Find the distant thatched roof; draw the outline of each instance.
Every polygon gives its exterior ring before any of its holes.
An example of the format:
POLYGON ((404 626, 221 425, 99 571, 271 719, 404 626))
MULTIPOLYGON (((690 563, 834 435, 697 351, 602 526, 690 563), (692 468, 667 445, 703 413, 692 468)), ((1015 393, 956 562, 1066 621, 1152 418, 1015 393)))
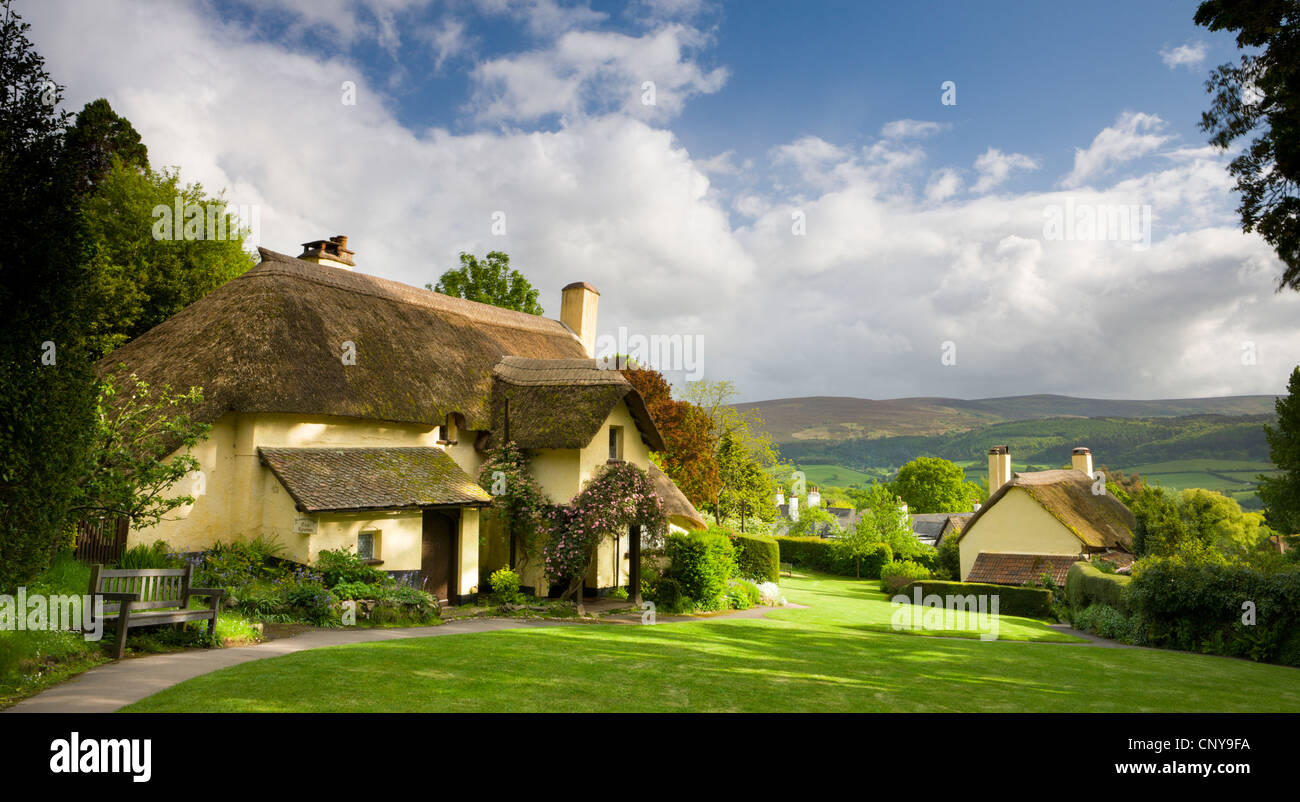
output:
POLYGON ((970 518, 960 532, 960 538, 973 531, 983 515, 1014 488, 1020 488, 1075 535, 1089 549, 1119 548, 1128 551, 1132 550, 1133 530, 1136 524, 1133 513, 1110 493, 1093 494, 1094 480, 1081 470, 1051 470, 1047 471, 1016 473, 1011 480, 995 491, 986 504, 970 518))
POLYGON ((707 524, 701 515, 670 478, 656 465, 652 462, 649 467, 648 472, 654 484, 655 490, 663 504, 664 513, 670 518, 677 517, 685 519, 701 529, 707 528, 707 524))
POLYGON ((619 371, 602 369, 594 359, 531 359, 511 355, 504 358, 493 368, 492 419, 490 445, 500 442, 506 435, 508 411, 508 437, 521 448, 582 448, 596 436, 610 412, 620 400, 625 401, 642 438, 651 450, 662 451, 665 445, 640 395, 619 371))
POLYGON ((429 447, 395 447, 391 448, 258 448, 260 457, 285 487, 301 511, 309 513, 371 510, 414 509, 443 505, 487 505, 492 498, 478 485, 441 449, 429 447))
POLYGON ((102 374, 121 363, 153 385, 168 384, 178 390, 201 385, 206 400, 195 416, 209 423, 228 411, 299 413, 438 425, 452 412, 463 414, 467 429, 489 428, 493 366, 505 355, 553 359, 582 358, 586 353, 575 335, 559 321, 452 297, 346 269, 319 265, 260 248, 261 263, 109 355, 98 365, 102 374), (355 344, 355 365, 343 364, 344 342, 355 344))

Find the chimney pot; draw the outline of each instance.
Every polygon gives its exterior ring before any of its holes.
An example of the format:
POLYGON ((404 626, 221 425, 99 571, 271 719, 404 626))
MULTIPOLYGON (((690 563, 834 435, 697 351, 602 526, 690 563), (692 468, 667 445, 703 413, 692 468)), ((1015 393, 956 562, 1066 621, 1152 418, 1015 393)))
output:
POLYGON ((988 457, 989 491, 990 496, 1011 479, 1011 465, 1010 448, 1005 445, 996 445, 989 450, 988 457))
POLYGON ((1093 474, 1093 467, 1092 456, 1089 448, 1083 447, 1075 447, 1072 452, 1072 469, 1082 471, 1091 477, 1093 474))

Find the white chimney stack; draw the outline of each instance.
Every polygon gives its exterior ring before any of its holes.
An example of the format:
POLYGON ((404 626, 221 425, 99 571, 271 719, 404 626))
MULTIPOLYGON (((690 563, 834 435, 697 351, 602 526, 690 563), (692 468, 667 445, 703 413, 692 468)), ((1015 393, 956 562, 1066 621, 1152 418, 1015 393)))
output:
POLYGON ((583 282, 575 282, 563 287, 560 321, 572 331, 582 343, 589 358, 594 358, 596 336, 598 291, 590 284, 583 282))
POLYGON ((1090 477, 1093 475, 1093 469, 1092 456, 1089 448, 1083 447, 1075 447, 1072 453, 1072 469, 1082 471, 1090 477))
POLYGON ((810 508, 820 506, 820 492, 814 487, 807 492, 807 506, 810 508))
POLYGON ((990 449, 988 453, 989 492, 990 496, 1011 479, 1011 459, 1009 446, 999 445, 990 449))

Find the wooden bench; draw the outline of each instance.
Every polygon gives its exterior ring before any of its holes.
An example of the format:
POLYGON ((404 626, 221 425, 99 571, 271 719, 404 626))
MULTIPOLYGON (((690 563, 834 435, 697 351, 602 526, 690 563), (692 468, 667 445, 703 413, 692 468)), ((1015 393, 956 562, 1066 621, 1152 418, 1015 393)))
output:
POLYGON ((214 633, 221 598, 225 592, 223 588, 192 588, 192 565, 181 569, 106 569, 99 563, 92 567, 89 592, 91 596, 103 598, 103 617, 106 623, 115 620, 115 660, 124 656, 126 633, 133 628, 208 620, 208 635, 214 633), (208 607, 200 609, 188 609, 191 596, 208 597, 208 607))
POLYGON ((781 575, 788 576, 793 576, 793 564, 788 562, 781 562, 779 565, 779 571, 781 575))

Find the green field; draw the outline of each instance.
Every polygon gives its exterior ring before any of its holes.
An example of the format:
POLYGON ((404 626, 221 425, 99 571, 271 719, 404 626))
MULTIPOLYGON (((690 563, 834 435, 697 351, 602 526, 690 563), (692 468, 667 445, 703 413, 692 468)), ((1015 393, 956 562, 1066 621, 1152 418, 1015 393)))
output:
POLYGON ((1106 712, 1213 711, 1300 712, 1300 670, 1192 653, 1047 642, 1063 635, 1031 619, 1006 620, 1003 633, 1039 641, 983 640, 973 637, 929 637, 880 630, 893 613, 889 602, 870 581, 805 574, 781 580, 788 599, 809 609, 779 609, 757 619, 718 619, 654 625, 574 625, 443 636, 324 648, 246 663, 189 680, 125 708, 129 712, 193 711, 236 712, 657 712, 661 711, 720 712, 1106 712))
POLYGON ((804 472, 806 482, 811 485, 824 486, 847 487, 853 485, 868 485, 878 477, 871 474, 838 465, 813 464, 801 466, 798 469, 804 472))

